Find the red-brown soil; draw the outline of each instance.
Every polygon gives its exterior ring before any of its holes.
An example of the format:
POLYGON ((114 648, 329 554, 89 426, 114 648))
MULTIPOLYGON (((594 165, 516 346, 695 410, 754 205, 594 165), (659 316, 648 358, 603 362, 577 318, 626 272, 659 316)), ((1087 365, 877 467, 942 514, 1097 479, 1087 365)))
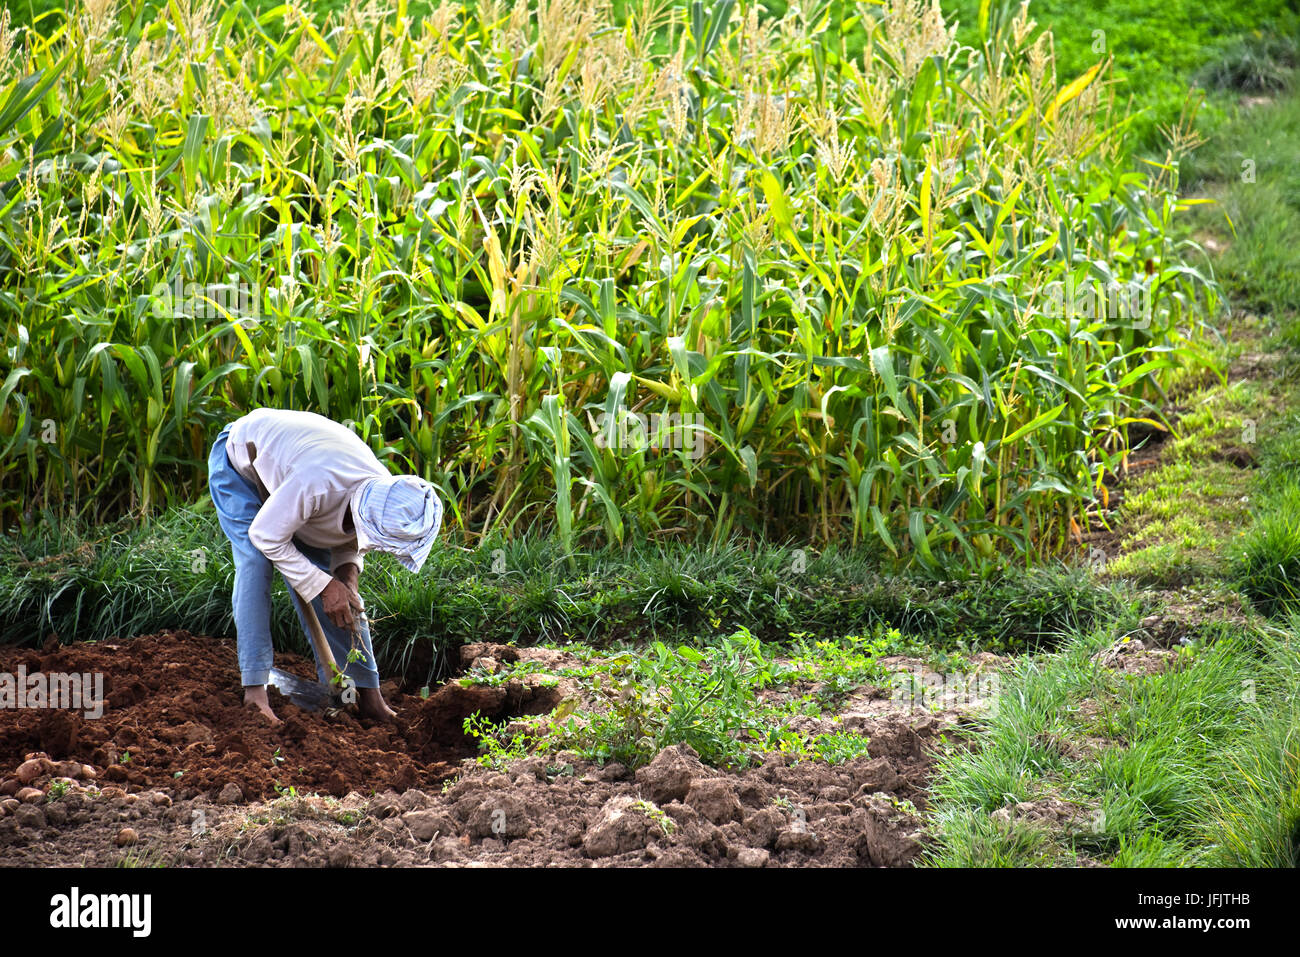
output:
POLYGON ((899 727, 895 757, 858 758, 836 767, 774 753, 761 767, 727 774, 701 764, 686 745, 664 749, 654 762, 634 773, 616 763, 604 767, 563 757, 522 759, 499 771, 466 762, 456 783, 444 791, 384 792, 369 798, 354 792, 341 799, 302 795, 246 804, 230 804, 200 796, 181 801, 162 791, 125 793, 120 788, 75 785, 60 794, 12 804, 0 818, 0 862, 9 866, 93 865, 180 866, 835 866, 909 866, 922 847, 920 817, 905 795, 918 796, 924 770, 919 738, 899 727))
MULTIPOLYGON (((463 718, 477 710, 498 721, 509 715, 538 714, 555 707, 561 692, 540 673, 492 687, 449 682, 426 699, 385 689, 402 720, 395 726, 359 720, 347 713, 310 714, 273 695, 284 724, 275 728, 242 706, 233 642, 172 632, 109 644, 49 645, 43 650, 0 648, 0 671, 103 672, 108 700, 102 718, 49 710, 0 712, 0 864, 8 866, 92 865, 257 866, 908 866, 923 849, 921 818, 934 751, 961 716, 922 714, 889 708, 879 689, 866 688, 839 721, 870 736, 870 753, 838 765, 772 753, 758 766, 734 773, 708 767, 687 746, 668 747, 642 769, 594 764, 570 752, 522 758, 491 769, 474 761, 475 744, 462 733, 463 718)), ((461 653, 466 666, 527 654, 542 661, 556 652, 469 645, 461 653)), ((279 665, 310 676, 310 662, 281 655, 279 665)))
MULTIPOLYGON (((463 718, 477 711, 497 721, 510 715, 543 713, 555 706, 554 691, 514 683, 496 687, 466 687, 452 681, 425 699, 385 687, 386 696, 400 717, 396 724, 358 719, 346 709, 326 714, 304 711, 271 690, 272 707, 283 720, 278 727, 243 705, 233 641, 175 631, 118 642, 61 646, 51 641, 43 650, 0 648, 0 672, 16 673, 22 664, 28 673, 103 673, 105 701, 102 717, 89 719, 81 710, 7 710, 0 719, 0 795, 16 793, 13 772, 29 753, 42 752, 53 762, 76 761, 93 766, 96 780, 131 790, 166 787, 186 798, 202 793, 215 797, 233 782, 245 799, 273 796, 285 789, 337 795, 434 786, 455 772, 458 759, 477 753, 474 742, 463 734, 463 718)), ((279 655, 276 663, 303 676, 314 677, 314 665, 295 655, 279 655)))

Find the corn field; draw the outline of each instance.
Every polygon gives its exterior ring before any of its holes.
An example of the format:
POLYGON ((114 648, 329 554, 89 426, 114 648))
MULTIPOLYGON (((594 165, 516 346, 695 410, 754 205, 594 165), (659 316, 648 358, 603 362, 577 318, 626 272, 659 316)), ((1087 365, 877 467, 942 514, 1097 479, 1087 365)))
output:
POLYGON ((867 543, 921 566, 1053 555, 1105 513, 1107 478, 1122 470, 1133 425, 1156 426, 1169 382, 1209 363, 1202 345, 1219 300, 1194 244, 1179 237, 1176 148, 1161 165, 1128 161, 1104 61, 1081 76, 1056 77, 1050 38, 1020 6, 983 4, 978 48, 959 47, 936 3, 793 3, 779 19, 751 0, 641 1, 615 11, 603 0, 445 3, 418 16, 369 3, 316 19, 295 2, 262 12, 238 0, 81 0, 57 23, 0 32, 0 308, 5 350, 0 401, 0 519, 7 528, 61 515, 101 520, 201 498, 208 446, 222 424, 256 406, 308 409, 348 422, 394 470, 421 474, 441 488, 456 532, 467 538, 545 528, 568 542, 745 535, 867 543), (1110 302, 1070 294, 1095 287, 1128 291, 1110 302))

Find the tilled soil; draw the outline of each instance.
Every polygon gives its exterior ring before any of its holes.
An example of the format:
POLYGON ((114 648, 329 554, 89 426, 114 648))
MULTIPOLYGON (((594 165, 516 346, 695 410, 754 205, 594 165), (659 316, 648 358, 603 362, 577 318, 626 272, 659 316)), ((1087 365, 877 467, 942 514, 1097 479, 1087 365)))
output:
MULTIPOLYGON (((789 763, 784 755, 772 755, 765 765, 740 773, 721 773, 700 763, 688 746, 674 746, 634 774, 621 766, 531 758, 515 762, 503 772, 468 763, 460 780, 444 792, 411 789, 366 797, 354 791, 340 800, 325 796, 285 796, 269 802, 227 803, 201 796, 179 801, 163 790, 127 793, 115 786, 71 786, 63 794, 26 803, 13 799, 0 823, 0 847, 6 865, 272 866, 908 866, 921 850, 919 815, 905 794, 920 795, 913 780, 923 774, 921 763, 902 753, 898 759, 862 757, 835 767, 811 761, 789 763)), ((913 747, 902 733, 900 746, 913 747)))
MULTIPOLYGON (((635 772, 616 764, 597 766, 568 751, 485 768, 470 758, 475 746, 462 732, 463 717, 477 710, 493 718, 546 712, 560 693, 539 675, 493 687, 447 684, 425 699, 391 690, 388 698, 404 719, 396 726, 360 721, 346 713, 304 713, 282 698, 272 703, 285 722, 275 729, 241 706, 233 642, 173 632, 105 645, 49 646, 41 651, 0 648, 0 671, 103 671, 108 702, 99 720, 64 711, 7 712, 0 718, 0 862, 13 866, 152 864, 187 866, 907 866, 923 848, 920 818, 934 745, 953 725, 953 716, 863 709, 845 718, 870 737, 870 754, 835 766, 773 753, 759 766, 731 773, 706 766, 685 746, 670 747, 635 772)), ((289 657, 279 663, 309 676, 310 663, 289 657)))
MULTIPOLYGON (((558 699, 554 690, 515 682, 496 687, 445 685, 427 699, 386 688, 386 696, 401 718, 397 724, 360 720, 346 710, 323 714, 303 711, 271 689, 272 707, 283 723, 274 727, 259 713, 243 707, 234 642, 176 631, 119 642, 60 646, 52 641, 43 650, 0 648, 1 672, 101 674, 105 698, 102 718, 87 717, 84 710, 18 710, 4 712, 0 722, 0 795, 16 794, 14 772, 29 753, 42 752, 55 762, 73 761, 92 766, 97 781, 133 790, 166 787, 185 799, 203 793, 213 797, 234 784, 243 800, 273 796, 287 788, 342 796, 353 790, 370 791, 435 786, 454 772, 460 758, 477 753, 474 741, 463 734, 463 719, 476 711, 494 719, 549 711, 558 699)), ((282 668, 314 679, 314 664, 298 656, 281 655, 277 661, 282 668)))

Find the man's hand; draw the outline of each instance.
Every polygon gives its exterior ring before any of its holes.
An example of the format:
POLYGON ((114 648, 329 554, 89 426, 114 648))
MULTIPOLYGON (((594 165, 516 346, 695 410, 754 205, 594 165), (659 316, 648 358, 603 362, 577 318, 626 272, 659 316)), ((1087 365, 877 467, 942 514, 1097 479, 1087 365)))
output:
POLYGON ((355 587, 357 578, 354 566, 342 566, 339 570, 341 574, 346 569, 353 569, 352 574, 346 579, 341 575, 332 579, 322 592, 322 606, 325 613, 335 625, 348 631, 352 631, 357 621, 358 614, 362 609, 361 598, 355 587))
POLYGON ((348 563, 339 566, 334 572, 334 577, 341 581, 351 589, 356 592, 359 575, 359 570, 357 565, 353 563, 348 563))

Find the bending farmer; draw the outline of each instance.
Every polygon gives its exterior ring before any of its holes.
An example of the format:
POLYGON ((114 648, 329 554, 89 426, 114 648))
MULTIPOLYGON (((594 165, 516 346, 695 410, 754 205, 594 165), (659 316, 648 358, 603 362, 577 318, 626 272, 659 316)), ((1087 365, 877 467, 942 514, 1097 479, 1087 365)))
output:
MULTIPOLYGON (((303 600, 311 600, 338 665, 356 684, 360 714, 377 719, 395 716, 381 695, 368 624, 357 588, 364 553, 372 549, 392 553, 409 571, 418 572, 428 555, 441 523, 441 504, 431 485, 416 476, 392 476, 361 439, 346 427, 314 413, 259 408, 225 427, 214 442, 209 461, 209 486, 222 529, 231 541, 235 566, 233 607, 245 702, 276 722, 265 688, 274 659, 270 627, 270 594, 273 566, 284 576, 305 631, 303 600), (362 657, 344 665, 354 644, 362 657)), ((332 677, 318 659, 318 676, 323 683, 332 677)))

